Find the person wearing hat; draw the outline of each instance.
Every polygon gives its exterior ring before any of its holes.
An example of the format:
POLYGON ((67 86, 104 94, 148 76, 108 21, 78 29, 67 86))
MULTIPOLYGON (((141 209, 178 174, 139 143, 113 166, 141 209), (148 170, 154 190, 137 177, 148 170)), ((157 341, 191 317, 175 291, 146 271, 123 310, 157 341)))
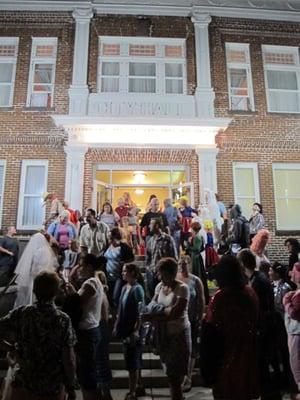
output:
POLYGON ((57 218, 62 212, 64 210, 62 204, 58 199, 55 193, 53 192, 46 192, 43 194, 43 198, 44 204, 47 204, 47 201, 51 202, 50 203, 50 209, 48 218, 45 220, 44 225, 47 226, 52 222, 57 219, 57 218))

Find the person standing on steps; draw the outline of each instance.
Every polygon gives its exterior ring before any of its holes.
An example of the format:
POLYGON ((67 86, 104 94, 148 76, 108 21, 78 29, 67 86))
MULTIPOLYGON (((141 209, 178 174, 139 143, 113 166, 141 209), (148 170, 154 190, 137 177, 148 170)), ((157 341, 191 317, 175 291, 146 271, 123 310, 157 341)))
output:
POLYGON ((6 286, 9 282, 13 275, 16 266, 18 261, 19 243, 15 236, 17 232, 14 226, 7 227, 6 234, 0 240, 0 286, 6 286))

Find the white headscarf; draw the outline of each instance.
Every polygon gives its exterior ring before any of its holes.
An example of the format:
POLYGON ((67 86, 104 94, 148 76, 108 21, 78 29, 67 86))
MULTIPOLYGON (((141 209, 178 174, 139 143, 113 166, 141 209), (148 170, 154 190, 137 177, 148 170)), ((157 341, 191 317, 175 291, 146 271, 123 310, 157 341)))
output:
POLYGON ((33 281, 39 272, 46 270, 53 272, 55 271, 55 256, 48 242, 42 233, 35 233, 30 239, 17 265, 15 272, 18 275, 16 281, 18 288, 18 293, 15 306, 26 305, 32 303, 32 295, 33 281))

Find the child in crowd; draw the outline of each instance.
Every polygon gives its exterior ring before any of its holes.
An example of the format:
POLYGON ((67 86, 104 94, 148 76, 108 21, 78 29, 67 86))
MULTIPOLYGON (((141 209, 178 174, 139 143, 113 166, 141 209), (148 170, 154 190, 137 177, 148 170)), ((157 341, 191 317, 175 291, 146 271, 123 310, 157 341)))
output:
POLYGON ((122 240, 128 244, 131 248, 133 248, 132 233, 133 235, 132 226, 129 225, 129 217, 127 216, 125 216, 121 218, 121 223, 122 227, 120 227, 120 229, 122 236, 122 240))
POLYGON ((140 242, 140 238, 139 219, 138 215, 141 210, 141 209, 137 207, 133 207, 133 208, 129 210, 128 219, 129 217, 129 225, 132 229, 132 240, 134 252, 136 254, 138 254, 138 247, 140 242))
POLYGON ((77 240, 73 239, 69 241, 69 248, 64 251, 63 273, 64 280, 65 279, 68 283, 69 279, 69 276, 70 272, 74 266, 75 267, 78 263, 79 254, 78 251, 78 244, 77 240))

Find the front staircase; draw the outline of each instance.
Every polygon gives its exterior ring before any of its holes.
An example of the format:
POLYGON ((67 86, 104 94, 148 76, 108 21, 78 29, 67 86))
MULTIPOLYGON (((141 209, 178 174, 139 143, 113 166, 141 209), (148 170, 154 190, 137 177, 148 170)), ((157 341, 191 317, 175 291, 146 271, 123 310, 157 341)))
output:
MULTIPOLYGON (((143 383, 146 389, 167 388, 168 386, 167 378, 162 368, 159 357, 151 352, 150 346, 144 345, 143 354, 143 366, 142 375, 143 383)), ((125 364, 123 354, 123 347, 121 342, 114 338, 112 340, 109 346, 110 352, 110 362, 113 378, 112 385, 113 389, 128 389, 128 371, 125 370, 125 364)), ((0 350, 0 380, 6 376, 7 366, 6 353, 0 350)), ((144 260, 144 256, 135 256, 135 263, 139 266, 142 273, 144 276, 145 269, 144 260)), ((201 382, 199 371, 196 367, 193 379, 193 386, 200 386, 201 382)))

